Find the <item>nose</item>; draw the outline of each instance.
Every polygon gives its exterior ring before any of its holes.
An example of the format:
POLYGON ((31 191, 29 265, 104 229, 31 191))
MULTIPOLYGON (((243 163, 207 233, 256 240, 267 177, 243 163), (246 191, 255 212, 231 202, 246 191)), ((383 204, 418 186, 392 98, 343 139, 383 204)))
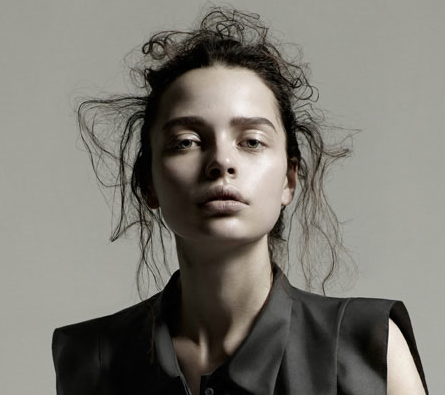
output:
POLYGON ((236 175, 236 167, 234 161, 235 151, 236 149, 228 142, 223 143, 219 143, 215 142, 211 150, 209 150, 209 154, 208 163, 206 164, 205 171, 206 176, 211 179, 216 179, 220 177, 232 176, 236 175))

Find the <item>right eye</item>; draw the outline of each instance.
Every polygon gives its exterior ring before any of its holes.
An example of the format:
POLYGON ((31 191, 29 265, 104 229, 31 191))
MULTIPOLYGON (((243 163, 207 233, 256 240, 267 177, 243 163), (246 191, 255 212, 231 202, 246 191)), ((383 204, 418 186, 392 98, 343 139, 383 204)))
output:
POLYGON ((174 141, 170 147, 171 149, 176 150, 186 150, 192 148, 193 144, 194 143, 199 144, 199 142, 191 139, 189 138, 184 138, 186 139, 181 139, 174 141))

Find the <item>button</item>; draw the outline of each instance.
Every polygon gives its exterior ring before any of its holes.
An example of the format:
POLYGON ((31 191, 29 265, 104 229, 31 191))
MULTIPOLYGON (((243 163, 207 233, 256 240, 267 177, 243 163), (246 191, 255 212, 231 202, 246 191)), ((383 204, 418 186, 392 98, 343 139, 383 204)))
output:
POLYGON ((209 387, 207 388, 206 388, 204 392, 205 394, 206 395, 214 395, 214 391, 213 388, 209 387))

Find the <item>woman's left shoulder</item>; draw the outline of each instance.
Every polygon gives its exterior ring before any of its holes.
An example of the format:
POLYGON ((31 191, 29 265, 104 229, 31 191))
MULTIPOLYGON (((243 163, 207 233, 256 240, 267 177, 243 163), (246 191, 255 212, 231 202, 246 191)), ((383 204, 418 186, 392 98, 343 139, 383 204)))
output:
POLYGON ((339 346, 338 351, 339 365, 344 370, 353 369, 352 364, 364 359, 370 368, 369 375, 380 376, 382 385, 386 386, 388 395, 409 394, 423 395, 428 393, 425 377, 414 334, 413 328, 408 311, 404 303, 398 300, 375 298, 356 297, 347 299, 339 331, 339 346))

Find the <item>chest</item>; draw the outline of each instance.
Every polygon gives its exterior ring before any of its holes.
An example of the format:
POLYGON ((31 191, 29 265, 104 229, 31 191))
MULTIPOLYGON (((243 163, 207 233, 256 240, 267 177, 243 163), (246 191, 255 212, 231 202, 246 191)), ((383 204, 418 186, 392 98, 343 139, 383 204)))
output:
POLYGON ((212 372, 223 363, 226 357, 210 360, 204 360, 198 348, 187 342, 181 341, 176 338, 172 338, 173 345, 178 363, 182 373, 192 394, 193 395, 199 395, 200 393, 201 376, 212 372))

